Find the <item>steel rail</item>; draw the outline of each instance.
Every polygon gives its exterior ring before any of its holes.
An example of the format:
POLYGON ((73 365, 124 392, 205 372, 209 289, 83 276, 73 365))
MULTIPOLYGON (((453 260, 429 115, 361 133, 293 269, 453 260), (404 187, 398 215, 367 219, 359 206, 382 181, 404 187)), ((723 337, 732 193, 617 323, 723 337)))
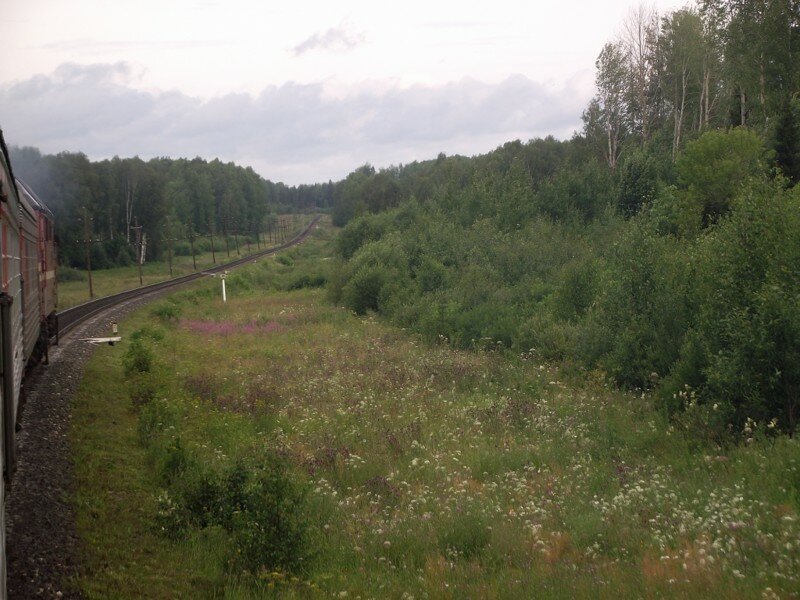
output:
POLYGON ((178 286, 201 278, 206 275, 219 273, 242 266, 255 260, 275 253, 298 244, 305 240, 322 217, 321 215, 314 218, 308 226, 299 234, 289 241, 277 246, 201 271, 136 288, 86 302, 69 308, 57 313, 57 337, 64 335, 83 321, 110 307, 131 299, 172 287, 178 286))

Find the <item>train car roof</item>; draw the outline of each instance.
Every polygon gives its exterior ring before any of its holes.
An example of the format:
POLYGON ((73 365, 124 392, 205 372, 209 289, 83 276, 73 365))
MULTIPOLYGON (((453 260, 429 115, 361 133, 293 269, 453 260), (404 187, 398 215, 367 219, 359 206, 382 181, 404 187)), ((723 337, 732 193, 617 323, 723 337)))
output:
POLYGON ((1 127, 0 130, 0 151, 2 154, 1 158, 3 163, 3 169, 6 173, 9 180, 8 185, 12 186, 16 197, 20 196, 19 195, 14 174, 11 165, 10 158, 1 127))
POLYGON ((49 216, 51 218, 53 217, 53 213, 47 206, 33 191, 26 183, 17 177, 16 178, 17 189, 21 192, 20 195, 21 200, 35 210, 42 212, 49 216))

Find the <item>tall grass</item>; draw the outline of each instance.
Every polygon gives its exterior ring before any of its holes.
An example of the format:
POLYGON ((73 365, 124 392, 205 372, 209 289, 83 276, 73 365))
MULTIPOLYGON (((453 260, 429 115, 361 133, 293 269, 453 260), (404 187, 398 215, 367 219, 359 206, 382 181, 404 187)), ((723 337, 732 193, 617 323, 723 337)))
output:
POLYGON ((293 251, 291 265, 269 259, 235 275, 224 305, 213 281, 174 295, 169 302, 180 308, 177 319, 160 305, 144 309, 123 324, 123 344, 98 350, 76 401, 72 440, 77 449, 77 502, 83 571, 75 585, 90 596, 112 597, 224 597, 231 598, 332 596, 341 597, 595 597, 602 596, 789 597, 800 585, 800 449, 795 439, 773 437, 758 427, 749 444, 721 450, 712 441, 696 440, 692 423, 668 423, 649 397, 621 392, 601 373, 587 373, 542 362, 534 355, 479 345, 469 351, 427 341, 377 320, 328 305, 323 290, 308 288, 287 291, 298 277, 329 276, 330 231, 323 231, 308 245, 293 251), (124 375, 123 359, 131 332, 150 328, 150 334, 136 336, 154 355, 151 371, 124 375), (145 379, 153 391, 137 404, 129 391, 145 379))

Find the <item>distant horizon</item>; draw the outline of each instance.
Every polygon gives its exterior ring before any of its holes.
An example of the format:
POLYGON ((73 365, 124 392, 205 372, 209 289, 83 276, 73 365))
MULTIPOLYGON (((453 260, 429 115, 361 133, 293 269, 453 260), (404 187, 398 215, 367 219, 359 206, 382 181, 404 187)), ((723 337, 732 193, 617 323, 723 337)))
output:
POLYGON ((485 151, 476 152, 472 154, 439 152, 430 157, 413 159, 406 162, 383 165, 377 165, 368 160, 350 168, 343 176, 322 181, 291 183, 267 177, 251 166, 234 160, 224 160, 220 157, 180 156, 173 156, 160 154, 144 158, 140 155, 126 156, 115 155, 107 157, 96 158, 81 150, 62 150, 55 152, 44 152, 38 146, 28 145, 21 146, 13 143, 7 144, 13 157, 14 152, 30 148, 36 150, 43 156, 54 156, 62 153, 73 154, 82 154, 92 163, 112 160, 116 158, 123 160, 139 159, 146 163, 152 160, 163 159, 175 161, 183 160, 188 161, 199 159, 209 163, 217 160, 225 164, 233 164, 238 167, 245 168, 250 168, 265 180, 275 184, 282 184, 288 187, 293 187, 323 185, 344 180, 351 173, 366 165, 374 168, 377 172, 394 168, 404 168, 410 164, 427 162, 436 160, 440 154, 444 154, 447 158, 461 158, 470 159, 487 155, 510 143, 519 142, 524 145, 539 139, 553 138, 560 142, 568 142, 568 139, 559 138, 551 134, 547 134, 524 140, 517 138, 504 141, 485 151))

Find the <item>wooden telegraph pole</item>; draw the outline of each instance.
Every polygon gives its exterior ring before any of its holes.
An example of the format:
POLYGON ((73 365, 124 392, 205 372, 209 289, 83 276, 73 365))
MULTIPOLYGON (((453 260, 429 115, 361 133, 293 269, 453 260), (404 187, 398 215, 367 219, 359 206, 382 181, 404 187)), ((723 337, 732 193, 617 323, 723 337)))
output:
POLYGON ((87 268, 89 293, 90 299, 94 298, 92 273, 91 264, 91 244, 103 241, 100 239, 92 239, 92 227, 93 219, 88 214, 88 212, 84 205, 82 208, 83 212, 83 217, 82 219, 84 227, 84 237, 83 241, 85 248, 85 260, 87 268))
POLYGON ((168 245, 168 255, 169 273, 171 279, 173 276, 173 242, 177 239, 172 236, 172 230, 171 221, 168 221, 167 232, 168 237, 164 238, 168 245))
POLYGON ((208 224, 210 235, 211 246, 212 254, 212 258, 213 264, 216 264, 215 252, 214 239, 213 222, 209 220, 208 224))
POLYGON ((237 234, 238 228, 238 224, 234 220, 234 238, 236 249, 237 256, 240 256, 240 251, 238 239, 237 234))
POLYGON ((194 246, 194 239, 195 237, 193 223, 190 218, 188 226, 188 234, 192 256, 193 262, 193 270, 196 271, 197 269, 196 262, 196 258, 194 246))
POLYGON ((223 233, 225 240, 226 249, 227 257, 230 258, 230 252, 228 235, 227 222, 227 218, 223 218, 223 233))
POLYGON ((131 228, 135 230, 136 240, 136 259, 140 284, 141 287, 143 285, 142 266, 142 226, 138 226, 138 218, 134 216, 134 226, 131 228))

